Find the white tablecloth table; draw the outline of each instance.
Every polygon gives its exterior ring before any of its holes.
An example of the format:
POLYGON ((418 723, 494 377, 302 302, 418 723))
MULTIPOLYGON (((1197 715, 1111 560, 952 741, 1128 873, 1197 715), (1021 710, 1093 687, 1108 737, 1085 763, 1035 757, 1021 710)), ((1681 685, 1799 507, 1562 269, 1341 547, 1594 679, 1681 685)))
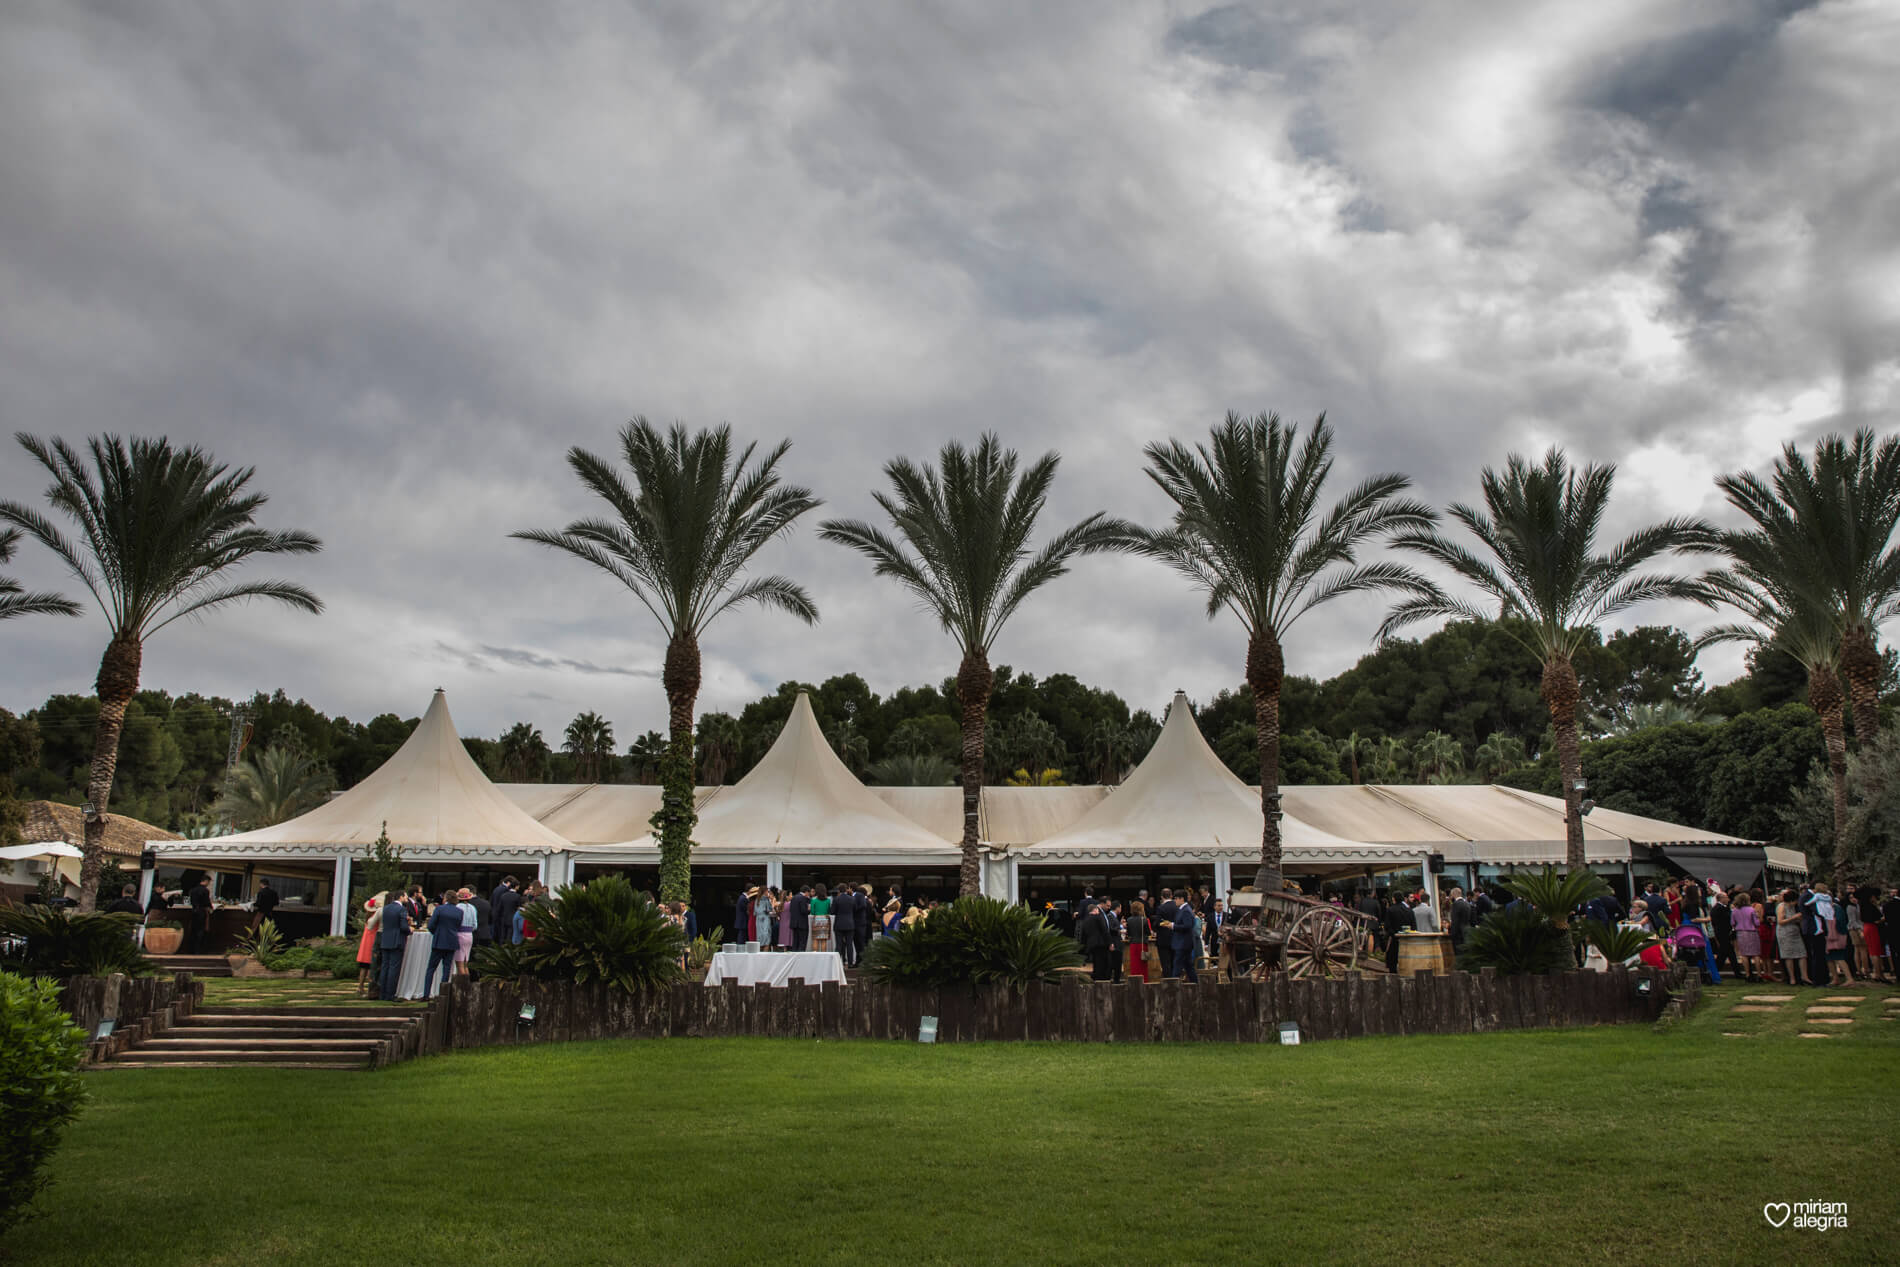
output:
MULTIPOLYGON (((405 949, 397 993, 400 999, 417 1000, 424 998, 424 986, 433 943, 432 935, 425 931, 411 933, 405 949)), ((445 979, 444 972, 439 970, 434 986, 427 997, 434 997, 439 994, 445 979)))
POLYGON ((846 980, 842 956, 835 952, 754 953, 721 951, 713 955, 703 985, 719 986, 726 977, 735 977, 742 986, 763 984, 778 987, 787 985, 792 978, 802 978, 808 985, 829 981, 842 983, 846 980))

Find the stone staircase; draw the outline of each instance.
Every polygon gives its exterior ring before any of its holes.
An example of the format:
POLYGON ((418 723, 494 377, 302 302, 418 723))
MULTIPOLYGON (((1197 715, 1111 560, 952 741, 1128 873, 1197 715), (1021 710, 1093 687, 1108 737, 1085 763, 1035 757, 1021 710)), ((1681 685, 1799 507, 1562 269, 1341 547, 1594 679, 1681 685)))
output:
POLYGON ((405 1057, 413 1048, 412 1035, 424 1013, 412 1008, 363 1006, 220 1006, 191 1013, 153 1037, 141 1039, 111 1056, 101 1068, 170 1067, 253 1067, 363 1069, 377 1067, 405 1057))
POLYGON ((222 955, 190 955, 180 954, 158 955, 147 953, 146 958, 167 974, 182 971, 190 972, 195 978, 221 977, 226 978, 233 976, 227 958, 222 955))

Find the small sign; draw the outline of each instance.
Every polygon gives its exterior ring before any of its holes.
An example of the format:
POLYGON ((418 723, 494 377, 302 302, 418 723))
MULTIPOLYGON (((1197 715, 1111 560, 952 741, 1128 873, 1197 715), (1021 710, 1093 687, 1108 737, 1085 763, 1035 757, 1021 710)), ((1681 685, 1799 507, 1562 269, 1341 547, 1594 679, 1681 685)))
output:
POLYGON ((518 1024, 527 1025, 532 1025, 535 1020, 537 1008, 535 1004, 523 1004, 517 1017, 518 1024))
POLYGON ((1281 1045, 1299 1045, 1301 1040, 1297 1022, 1284 1022, 1279 1024, 1279 1037, 1281 1045))
POLYGON ((918 1041, 922 1043, 934 1043, 936 1040, 938 1024, 938 1018, 931 1016, 924 1016, 921 1021, 918 1041))
POLYGON ((116 1021, 112 1017, 98 1021, 94 1035, 95 1040, 103 1040, 109 1038, 115 1030, 116 1021))

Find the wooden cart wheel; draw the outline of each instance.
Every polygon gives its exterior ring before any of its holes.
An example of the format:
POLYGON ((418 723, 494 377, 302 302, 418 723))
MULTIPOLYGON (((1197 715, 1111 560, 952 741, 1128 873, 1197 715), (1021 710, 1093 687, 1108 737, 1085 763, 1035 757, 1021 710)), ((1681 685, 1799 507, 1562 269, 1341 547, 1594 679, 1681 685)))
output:
POLYGON ((1357 937, 1349 920, 1331 909, 1323 908, 1305 912, 1294 923, 1287 936, 1283 958, 1289 976, 1296 978, 1342 975, 1354 967, 1357 959, 1357 937))

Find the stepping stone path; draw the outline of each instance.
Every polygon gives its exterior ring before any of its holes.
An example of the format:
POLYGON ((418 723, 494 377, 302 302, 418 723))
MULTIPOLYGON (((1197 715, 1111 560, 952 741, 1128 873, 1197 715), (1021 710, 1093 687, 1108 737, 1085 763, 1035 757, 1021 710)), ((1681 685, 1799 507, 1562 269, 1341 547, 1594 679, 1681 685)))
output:
POLYGON ((1840 1037, 1838 1034, 1829 1033, 1807 1032, 1801 1032, 1798 1037, 1806 1039, 1827 1039, 1840 1037))
POLYGON ((1744 1005, 1732 1008, 1732 1014, 1769 1013, 1776 1013, 1782 1010, 1777 1006, 1750 1006, 1744 1005))
POLYGON ((1850 1025, 1854 1023, 1851 1017, 1816 1017, 1810 1016, 1804 1023, 1812 1025, 1850 1025))
POLYGON ((1773 995, 1751 995, 1743 996, 1744 1002, 1756 1004, 1778 1004, 1792 1001, 1796 996, 1789 994, 1775 994, 1773 995))
POLYGON ((1865 996, 1826 996, 1819 1001, 1824 1004, 1857 1004, 1865 1001, 1865 996))
POLYGON ((1856 1009, 1848 1006, 1833 1006, 1815 1005, 1807 1008, 1807 1014, 1811 1016, 1833 1014, 1852 1014, 1856 1009))

